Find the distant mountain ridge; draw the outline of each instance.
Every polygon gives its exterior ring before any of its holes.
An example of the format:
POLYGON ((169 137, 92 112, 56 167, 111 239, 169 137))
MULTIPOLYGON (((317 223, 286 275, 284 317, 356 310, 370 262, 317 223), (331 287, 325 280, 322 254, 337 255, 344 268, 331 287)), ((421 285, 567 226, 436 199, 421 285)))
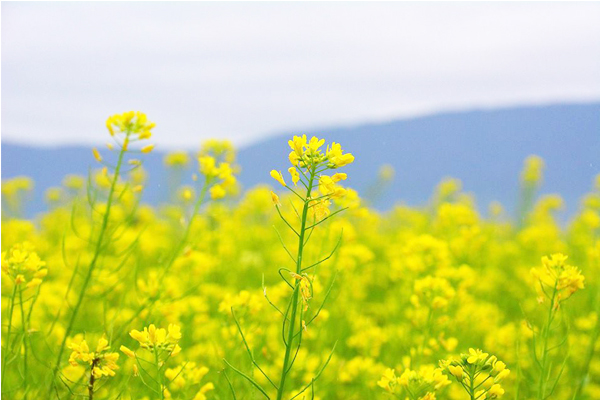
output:
MULTIPOLYGON (((273 137, 239 149, 238 163, 242 168, 239 180, 246 189, 262 183, 273 184, 269 174, 270 169, 287 170, 288 139, 293 134, 317 135, 331 141, 340 142, 345 150, 354 154, 357 161, 346 168, 349 178, 346 184, 364 193, 373 183, 382 164, 391 164, 397 172, 393 183, 374 205, 380 209, 388 209, 397 202, 413 205, 425 204, 435 186, 442 178, 452 176, 462 180, 465 190, 474 194, 481 210, 485 210, 490 201, 499 200, 509 211, 514 209, 518 191, 518 175, 525 157, 535 153, 546 161, 545 178, 541 192, 562 194, 570 212, 575 210, 582 195, 590 190, 594 176, 600 172, 600 103, 526 107, 447 113, 377 124, 368 124, 346 128, 326 128, 318 131, 294 132, 273 137)), ((44 210, 43 193, 47 188, 59 185, 65 174, 74 173, 86 175, 89 167, 96 167, 88 147, 80 146, 53 148, 32 147, 2 142, 2 180, 23 174, 32 177, 36 181, 35 195, 29 207, 29 215, 44 210)), ((157 151, 144 156, 144 165, 149 174, 149 180, 143 200, 154 204, 165 198, 167 173, 162 163, 163 152, 157 151)))

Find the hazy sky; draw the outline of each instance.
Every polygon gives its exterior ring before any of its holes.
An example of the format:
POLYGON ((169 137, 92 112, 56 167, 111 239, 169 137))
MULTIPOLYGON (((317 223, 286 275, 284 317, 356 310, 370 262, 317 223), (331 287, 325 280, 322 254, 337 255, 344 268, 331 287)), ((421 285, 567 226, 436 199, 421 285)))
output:
POLYGON ((2 139, 39 144, 100 143, 106 140, 105 118, 112 113, 133 109, 145 111, 157 124, 154 140, 162 147, 194 146, 207 137, 229 138, 240 144, 283 131, 393 119, 438 111, 525 104, 600 100, 600 3, 196 3, 184 2, 88 3, 2 3, 2 139))

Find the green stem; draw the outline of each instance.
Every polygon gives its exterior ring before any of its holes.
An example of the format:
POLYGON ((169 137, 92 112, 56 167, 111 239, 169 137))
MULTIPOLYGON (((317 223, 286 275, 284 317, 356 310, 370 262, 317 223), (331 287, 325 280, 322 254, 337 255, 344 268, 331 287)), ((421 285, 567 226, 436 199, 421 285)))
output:
POLYGON ((24 385, 25 387, 29 384, 28 375, 28 365, 27 361, 28 355, 28 345, 27 341, 28 341, 25 315, 23 303, 22 290, 20 290, 19 293, 20 308, 21 314, 21 321, 23 338, 24 354, 23 364, 24 370, 24 385))
POLYGON ((15 297, 16 297, 17 286, 15 283, 11 299, 9 312, 7 332, 6 339, 6 347, 2 353, 3 358, 2 359, 2 365, 1 390, 4 391, 4 384, 5 378, 7 374, 5 369, 6 365, 7 359, 10 353, 10 338, 12 327, 12 320, 14 308, 15 297))
POLYGON ((553 313, 555 306, 554 302, 555 302, 557 291, 557 286, 558 282, 556 282, 554 287, 553 292, 550 303, 546 326, 543 329, 543 339, 542 352, 541 369, 538 386, 538 400, 544 400, 545 396, 546 386, 546 372, 548 359, 547 355, 548 351, 549 333, 552 321, 553 321, 553 313))
POLYGON ((158 353, 158 349, 155 345, 154 350, 156 367, 157 375, 157 381, 159 385, 159 388, 161 399, 162 400, 164 399, 164 395, 163 382, 162 375, 160 371, 159 357, 158 353))
POLYGON ((471 366, 470 377, 470 389, 469 393, 471 398, 471 400, 475 400, 475 395, 474 380, 475 382, 474 366, 471 366))
MULTIPOLYGON (((106 205, 106 211, 104 215, 93 257, 82 285, 77 301, 66 329, 59 349, 56 362, 52 374, 48 395, 49 398, 52 393, 54 384, 60 365, 61 360, 65 347, 67 339, 73 329, 74 323, 85 296, 86 291, 99 258, 105 233, 107 228, 116 185, 126 149, 121 148, 115 170, 114 176, 111 185, 106 205)), ((129 131, 126 136, 129 137, 129 131)))
POLYGON ((94 390, 95 380, 94 369, 97 365, 100 359, 96 358, 94 359, 93 359, 90 371, 90 379, 88 385, 88 398, 89 400, 93 400, 94 390))
MULTIPOLYGON (((280 382, 277 393, 277 400, 281 400, 283 396, 285 383, 288 373, 288 366, 290 359, 292 347, 292 342, 294 338, 294 333, 295 323, 298 306, 298 302, 299 290, 298 286, 300 282, 296 281, 292 299, 292 307, 289 325, 288 337, 286 344, 286 349, 284 357, 280 382)), ((304 242, 304 236, 305 234, 309 200, 313 185, 315 173, 311 170, 308 188, 303 208, 300 232, 299 231, 298 253, 296 267, 296 274, 301 274, 302 268, 302 262, 304 242)))

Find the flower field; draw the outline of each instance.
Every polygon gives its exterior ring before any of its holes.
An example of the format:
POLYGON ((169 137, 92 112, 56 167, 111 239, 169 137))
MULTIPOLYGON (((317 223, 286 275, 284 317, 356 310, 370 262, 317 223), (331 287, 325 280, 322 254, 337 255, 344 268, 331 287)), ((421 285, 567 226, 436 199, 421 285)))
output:
POLYGON ((152 151, 152 124, 143 113, 128 112, 110 117, 107 122, 109 145, 90 154, 90 176, 66 176, 62 185, 47 192, 49 210, 32 221, 19 217, 24 199, 34 185, 27 177, 2 181, 2 399, 15 399, 393 399, 600 399, 600 298, 598 294, 600 266, 600 175, 568 224, 561 227, 554 217, 563 204, 559 195, 537 196, 543 177, 543 161, 534 155, 524 161, 518 217, 510 218, 499 203, 480 214, 472 197, 462 192, 460 181, 451 178, 440 183, 424 208, 397 206, 384 214, 373 209, 346 185, 345 165, 362 163, 342 144, 294 135, 286 152, 272 155, 274 160, 289 159, 289 171, 265 171, 265 186, 241 192, 235 178, 240 169, 230 143, 216 140, 205 142, 197 154, 171 153, 164 160, 175 184, 184 165, 195 164, 194 185, 175 187, 170 203, 154 207, 141 203, 146 175, 143 169, 144 154, 152 151))

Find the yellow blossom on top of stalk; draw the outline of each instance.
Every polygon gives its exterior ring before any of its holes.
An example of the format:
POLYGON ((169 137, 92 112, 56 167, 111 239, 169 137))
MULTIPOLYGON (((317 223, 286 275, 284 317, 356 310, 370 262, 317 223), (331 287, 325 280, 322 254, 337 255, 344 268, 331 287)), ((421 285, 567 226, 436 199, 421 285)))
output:
POLYGON ((163 328, 156 328, 155 324, 151 324, 147 327, 145 327, 143 331, 134 330, 130 331, 130 336, 139 343, 142 348, 154 351, 159 349, 162 350, 166 349, 171 352, 172 355, 176 355, 180 350, 178 343, 182 336, 179 325, 169 324, 167 331, 163 328))
POLYGON ((479 399, 495 399, 500 397, 504 394, 504 390, 500 384, 510 373, 510 370, 506 368, 506 364, 495 357, 478 349, 470 348, 468 353, 461 354, 459 358, 440 361, 440 367, 447 373, 456 379, 472 398, 479 399))
POLYGON ((32 191, 34 184, 32 179, 28 177, 23 176, 19 176, 2 182, 1 189, 2 195, 7 196, 13 196, 19 192, 32 191))
POLYGON ((199 171, 205 176, 207 185, 210 186, 211 199, 219 199, 225 197, 228 193, 232 193, 236 191, 237 180, 235 174, 238 168, 234 163, 235 161, 235 152, 230 142, 226 141, 210 140, 203 144, 198 156, 199 171))
POLYGON ((27 283, 25 288, 31 288, 39 286, 48 272, 46 266, 46 262, 42 261, 34 249, 33 245, 27 241, 13 245, 8 251, 2 252, 2 259, 1 264, 2 272, 6 273, 17 285, 27 283))
POLYGON ((151 137, 151 130, 155 127, 155 123, 148 121, 146 114, 139 112, 130 111, 119 114, 115 114, 109 117, 105 123, 112 137, 121 133, 137 135, 139 139, 145 139, 151 137))
POLYGON ((85 339, 78 343, 74 341, 69 343, 68 347, 72 352, 69 358, 69 363, 74 366, 78 366, 80 362, 90 365, 92 374, 97 378, 104 376, 114 376, 117 369, 119 368, 116 363, 119 357, 119 354, 115 352, 109 352, 110 349, 108 341, 103 335, 99 340, 94 352, 90 351, 89 347, 85 339))
POLYGON ((530 185, 535 185, 541 183, 544 166, 544 162, 542 158, 536 155, 531 155, 526 158, 524 163, 524 167, 521 174, 521 179, 523 183, 530 185))
POLYGON ((227 140, 208 139, 202 143, 202 147, 200 151, 200 156, 209 154, 220 160, 224 162, 233 163, 235 160, 235 150, 232 143, 227 140))
POLYGON ((390 393, 397 395, 400 398, 406 398, 412 400, 435 399, 435 392, 451 383, 441 369, 430 365, 426 365, 417 370, 405 369, 398 378, 393 369, 386 369, 381 379, 377 382, 379 386, 383 388, 390 393))
POLYGON ((189 162, 189 157, 187 153, 183 151, 178 151, 169 153, 164 157, 163 161, 166 166, 178 168, 185 167, 189 162))
POLYGON ((538 279, 539 283, 536 287, 539 295, 539 302, 543 301, 545 297, 552 297, 553 293, 555 294, 555 307, 562 301, 567 299, 577 291, 584 288, 584 282, 585 278, 577 267, 566 264, 567 256, 560 253, 556 253, 549 256, 542 257, 542 267, 534 268, 531 270, 533 276, 538 279))

